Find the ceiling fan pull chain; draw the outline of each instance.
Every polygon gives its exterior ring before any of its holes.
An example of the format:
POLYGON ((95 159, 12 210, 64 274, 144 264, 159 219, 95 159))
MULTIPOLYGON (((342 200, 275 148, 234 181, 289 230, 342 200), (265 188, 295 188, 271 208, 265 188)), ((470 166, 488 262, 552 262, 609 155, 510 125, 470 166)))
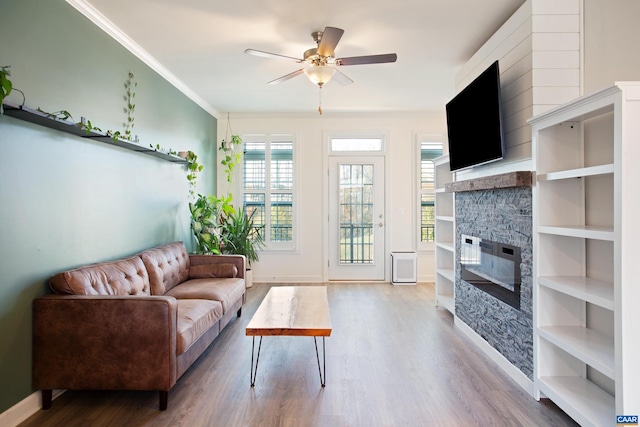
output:
POLYGON ((322 109, 322 85, 318 85, 319 87, 319 104, 318 111, 321 116, 323 112, 322 109))

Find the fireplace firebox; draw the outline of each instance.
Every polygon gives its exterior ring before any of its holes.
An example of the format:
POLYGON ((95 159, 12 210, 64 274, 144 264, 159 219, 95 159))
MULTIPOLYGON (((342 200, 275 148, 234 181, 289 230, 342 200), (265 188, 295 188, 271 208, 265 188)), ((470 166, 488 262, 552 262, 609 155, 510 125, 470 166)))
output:
POLYGON ((521 251, 518 247, 481 238, 462 234, 460 251, 461 259, 461 279, 479 289, 489 294, 516 309, 520 310, 521 260, 521 251))

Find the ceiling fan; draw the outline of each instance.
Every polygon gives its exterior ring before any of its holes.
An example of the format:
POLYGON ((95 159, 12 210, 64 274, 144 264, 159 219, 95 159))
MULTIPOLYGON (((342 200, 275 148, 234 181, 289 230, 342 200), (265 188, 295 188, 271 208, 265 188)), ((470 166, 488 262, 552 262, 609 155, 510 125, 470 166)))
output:
POLYGON ((344 32, 343 29, 328 26, 322 31, 316 31, 310 34, 318 46, 304 52, 302 59, 253 49, 245 49, 246 54, 269 58, 283 59, 306 64, 307 66, 267 83, 278 84, 304 73, 315 84, 321 88, 326 83, 333 78, 337 83, 344 85, 350 84, 354 81, 336 68, 343 66, 396 62, 397 58, 396 53, 351 57, 335 58, 334 51, 344 32))

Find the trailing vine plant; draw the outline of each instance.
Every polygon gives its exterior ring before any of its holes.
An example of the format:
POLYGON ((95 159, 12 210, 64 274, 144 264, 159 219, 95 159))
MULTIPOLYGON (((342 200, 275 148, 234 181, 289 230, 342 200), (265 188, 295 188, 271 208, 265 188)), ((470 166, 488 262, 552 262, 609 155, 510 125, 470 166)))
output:
POLYGON ((86 119, 85 117, 81 117, 80 122, 75 122, 74 118, 70 112, 66 110, 61 110, 53 112, 48 112, 38 107, 36 111, 43 113, 46 117, 57 120, 65 121, 69 120, 75 123, 75 125, 81 129, 85 130, 88 136, 92 131, 102 132, 100 128, 92 125, 91 121, 86 119))
POLYGON ((0 116, 4 112, 2 104, 4 99, 13 91, 18 92, 22 95, 23 100, 21 106, 25 105, 25 97, 24 92, 14 87, 11 80, 9 80, 11 73, 9 69, 12 66, 0 66, 0 116))
POLYGON ((225 173, 228 184, 231 185, 233 180, 233 172, 235 168, 240 162, 242 158, 242 152, 236 151, 236 147, 240 147, 243 141, 239 135, 231 135, 231 140, 229 141, 223 139, 219 148, 219 151, 223 153, 223 157, 221 161, 221 164, 225 173))
POLYGON ((189 150, 186 154, 185 158, 188 162, 187 175, 187 179, 189 183, 189 194, 191 198, 195 198, 195 191, 197 180, 198 175, 203 169, 205 165, 198 163, 198 156, 194 152, 189 150))
POLYGON ((0 114, 4 113, 3 112, 2 101, 11 93, 13 86, 11 80, 8 78, 11 74, 9 70, 10 66, 0 66, 0 114))
POLYGON ((123 124, 124 128, 124 132, 120 136, 130 141, 133 140, 132 135, 132 130, 134 127, 135 118, 134 115, 136 104, 135 106, 134 99, 137 93, 133 91, 137 86, 137 82, 134 80, 135 76, 131 71, 129 71, 127 80, 126 80, 124 85, 125 91, 124 99, 126 103, 126 107, 124 109, 126 116, 126 120, 123 124))

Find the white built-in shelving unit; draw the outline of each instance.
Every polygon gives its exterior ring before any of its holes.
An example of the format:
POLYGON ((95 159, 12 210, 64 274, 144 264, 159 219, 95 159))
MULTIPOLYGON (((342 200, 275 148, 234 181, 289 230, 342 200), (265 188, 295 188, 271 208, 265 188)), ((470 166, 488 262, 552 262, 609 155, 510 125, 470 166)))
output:
POLYGON ((615 425, 615 415, 635 415, 640 413, 640 337, 638 330, 640 323, 640 189, 640 82, 622 83, 556 108, 531 119, 533 151, 537 177, 534 189, 534 385, 536 397, 546 396, 583 426, 615 425))
POLYGON ((435 281, 436 291, 436 305, 445 308, 454 314, 455 308, 455 242, 455 211, 454 206, 455 202, 454 193, 445 192, 445 184, 453 182, 455 176, 450 172, 449 161, 449 156, 445 155, 434 160, 435 168, 435 249, 436 277, 435 281))

